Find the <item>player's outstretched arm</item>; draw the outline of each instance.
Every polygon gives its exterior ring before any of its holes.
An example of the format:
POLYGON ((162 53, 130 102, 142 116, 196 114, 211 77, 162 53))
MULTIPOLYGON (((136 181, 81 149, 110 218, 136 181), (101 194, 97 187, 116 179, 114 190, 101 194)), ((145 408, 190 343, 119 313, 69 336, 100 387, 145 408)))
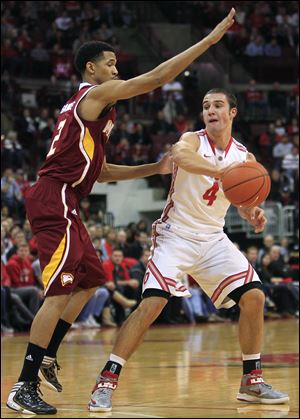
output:
POLYGON ((171 152, 174 162, 181 168, 190 173, 201 175, 212 176, 210 177, 220 178, 223 172, 223 170, 212 164, 207 160, 200 156, 197 152, 200 146, 200 140, 196 133, 192 132, 184 133, 178 142, 172 146, 171 152))
POLYGON ((235 10, 232 8, 228 15, 202 40, 186 50, 161 64, 151 71, 139 76, 126 81, 116 80, 111 80, 106 82, 91 90, 88 97, 101 102, 101 104, 113 103, 118 100, 126 99, 149 92, 171 81, 186 68, 196 59, 200 56, 211 46, 218 42, 232 25, 234 21, 235 10))
POLYGON ((142 178, 150 176, 157 174, 168 174, 172 172, 173 160, 168 152, 159 162, 155 163, 136 166, 127 166, 110 164, 105 162, 102 167, 102 169, 97 181, 102 183, 105 182, 112 182, 142 178))

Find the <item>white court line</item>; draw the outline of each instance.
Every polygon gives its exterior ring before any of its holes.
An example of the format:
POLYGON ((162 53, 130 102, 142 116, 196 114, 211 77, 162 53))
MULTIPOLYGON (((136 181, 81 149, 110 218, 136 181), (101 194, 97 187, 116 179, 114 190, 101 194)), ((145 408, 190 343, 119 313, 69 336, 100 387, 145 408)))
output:
MULTIPOLYGON (((86 411, 87 415, 92 414, 100 414, 98 415, 105 414, 111 414, 111 415, 115 414, 128 415, 140 417, 159 418, 166 418, 162 416, 145 415, 145 414, 129 412, 123 412, 114 410, 110 412, 96 412, 86 411)), ((71 408, 70 409, 57 407, 58 411, 56 415, 61 411, 68 411, 73 412, 71 411, 78 412, 83 412, 83 409, 79 409, 71 408)), ((14 412, 25 416, 19 412, 14 411, 11 409, 7 408, 7 406, 1 406, 1 409, 7 409, 7 411, 11 411, 12 414, 14 412)), ((30 416, 29 415, 26 415, 26 416, 30 416)), ((30 415, 31 416, 33 416, 34 415, 30 415)))
MULTIPOLYGON (((121 412, 113 410, 112 413, 128 415, 141 417, 142 415, 142 417, 157 418, 164 418, 166 417, 159 416, 147 415, 139 413, 125 412, 121 412)), ((98 413, 97 412, 94 412, 94 413, 98 413)), ((102 412, 98 412, 99 413, 100 413, 102 412)))

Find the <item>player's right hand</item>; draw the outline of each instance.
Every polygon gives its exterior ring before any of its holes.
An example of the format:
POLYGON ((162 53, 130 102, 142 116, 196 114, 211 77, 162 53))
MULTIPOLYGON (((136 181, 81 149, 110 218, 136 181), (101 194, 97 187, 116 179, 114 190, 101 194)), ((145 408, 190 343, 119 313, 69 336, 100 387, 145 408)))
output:
POLYGON ((223 36, 226 32, 232 25, 234 22, 234 18, 233 20, 235 13, 236 13, 234 8, 232 8, 226 18, 223 19, 213 30, 207 37, 212 45, 217 43, 223 36))

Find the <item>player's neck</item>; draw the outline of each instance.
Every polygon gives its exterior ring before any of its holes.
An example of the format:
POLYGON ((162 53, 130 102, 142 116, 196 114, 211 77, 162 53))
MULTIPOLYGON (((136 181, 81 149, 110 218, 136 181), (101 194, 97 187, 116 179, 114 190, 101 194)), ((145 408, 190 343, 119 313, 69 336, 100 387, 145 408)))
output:
POLYGON ((231 130, 228 130, 220 132, 211 132, 207 129, 206 128, 207 135, 208 133, 209 138, 214 144, 216 148, 221 150, 225 150, 227 146, 230 141, 231 135, 231 130))
POLYGON ((97 85, 98 83, 90 77, 89 76, 85 76, 84 78, 83 76, 82 83, 88 83, 92 85, 97 85))

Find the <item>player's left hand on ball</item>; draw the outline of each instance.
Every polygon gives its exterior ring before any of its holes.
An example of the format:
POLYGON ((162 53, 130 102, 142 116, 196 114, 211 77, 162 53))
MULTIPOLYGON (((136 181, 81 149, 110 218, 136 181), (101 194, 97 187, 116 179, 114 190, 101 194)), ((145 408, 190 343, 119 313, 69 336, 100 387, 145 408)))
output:
POLYGON ((167 152, 159 162, 158 165, 159 165, 159 169, 158 173, 161 174, 167 174, 172 173, 173 167, 173 160, 170 152, 167 152))

